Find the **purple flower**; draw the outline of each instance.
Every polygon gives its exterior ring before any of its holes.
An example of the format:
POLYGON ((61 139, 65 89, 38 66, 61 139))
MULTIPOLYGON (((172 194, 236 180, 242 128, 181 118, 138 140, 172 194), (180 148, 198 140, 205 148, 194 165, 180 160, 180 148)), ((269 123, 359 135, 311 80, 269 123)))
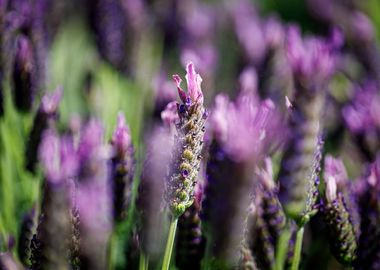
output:
POLYGON ((166 184, 165 198, 173 215, 178 218, 193 202, 194 198, 194 188, 197 182, 197 178, 200 167, 202 157, 201 153, 203 148, 203 142, 205 130, 205 123, 208 115, 203 105, 203 94, 201 88, 202 78, 195 71, 194 66, 191 62, 186 66, 187 93, 180 87, 181 79, 177 74, 172 77, 176 83, 181 102, 177 104, 177 113, 180 120, 176 123, 175 144, 176 145, 172 156, 172 160, 168 174, 168 180, 166 184))
POLYGON ((53 130, 48 130, 44 132, 41 144, 39 151, 39 159, 43 166, 47 180, 53 183, 59 183, 64 182, 68 179, 77 175, 78 171, 78 159, 71 139, 67 137, 60 138, 53 130))
POLYGON ((315 37, 309 37, 302 39, 300 31, 295 25, 288 28, 287 37, 287 55, 295 77, 301 85, 305 85, 306 87, 311 86, 310 90, 319 91, 324 90, 323 84, 333 75, 335 63, 334 58, 326 41, 315 37))
POLYGON ((179 120, 178 110, 177 107, 177 102, 175 101, 171 101, 173 102, 168 103, 165 109, 161 113, 161 118, 165 125, 169 127, 174 126, 179 120))
POLYGON ((14 98, 15 104, 17 108, 23 111, 28 111, 32 109, 35 93, 35 86, 33 80, 33 78, 36 67, 33 48, 31 41, 28 37, 23 35, 19 35, 16 42, 16 50, 14 64, 12 72, 13 83, 14 87, 14 98))
POLYGON ((194 66, 191 62, 186 66, 186 70, 187 92, 186 92, 180 87, 182 80, 179 75, 173 75, 173 78, 176 83, 179 95, 180 98, 183 103, 188 104, 191 102, 197 104, 203 104, 203 94, 201 89, 201 85, 202 79, 199 74, 195 72, 194 66))
POLYGON ((124 116, 121 111, 118 116, 118 123, 111 140, 111 144, 113 152, 112 159, 112 174, 113 198, 114 216, 116 220, 121 220, 126 218, 128 207, 130 206, 132 193, 132 181, 133 183, 135 165, 134 150, 131 139, 131 135, 128 127, 125 122, 124 116))
POLYGON ((107 148, 103 143, 103 129, 100 123, 95 120, 91 120, 83 129, 78 151, 78 156, 80 167, 79 171, 77 193, 72 203, 79 210, 81 243, 79 251, 81 267, 92 269, 104 269, 106 265, 107 245, 112 227, 112 216, 111 191, 109 183, 110 172, 108 164, 109 152, 107 148))
POLYGON ((231 13, 233 19, 235 31, 238 39, 243 49, 245 54, 250 62, 253 62, 256 66, 262 63, 266 55, 267 51, 267 47, 265 33, 262 21, 260 19, 258 16, 255 8, 250 1, 242 0, 237 3, 230 8, 232 8, 231 13))
POLYGON ((361 87, 359 85, 355 90, 355 92, 352 103, 344 107, 342 111, 343 117, 349 128, 352 133, 357 134, 369 132, 376 130, 380 128, 380 96, 375 82, 368 82, 361 87))
POLYGON ((173 144, 172 137, 168 129, 156 126, 146 139, 146 150, 145 160, 139 185, 136 205, 139 216, 139 237, 143 252, 151 257, 155 258, 159 256, 165 244, 165 241, 162 229, 163 228, 164 214, 163 215, 164 204, 163 197, 168 165, 171 160, 171 154, 173 150, 173 144))
POLYGON ((42 98, 41 103, 33 121, 33 126, 30 133, 26 148, 26 169, 34 173, 35 171, 35 166, 37 162, 38 149, 42 138, 44 131, 48 129, 54 129, 56 124, 58 112, 58 106, 62 95, 62 91, 59 87, 55 92, 51 93, 46 93, 42 98))
POLYGON ((358 245, 357 238, 358 233, 356 230, 352 214, 351 213, 357 209, 350 209, 350 204, 346 188, 347 175, 343 164, 341 160, 335 159, 328 155, 325 160, 325 171, 324 175, 325 187, 325 195, 321 207, 330 237, 330 247, 335 257, 342 263, 346 265, 351 265, 356 258, 357 246, 358 245))
POLYGON ((275 131, 279 126, 279 118, 272 100, 266 100, 260 103, 256 103, 256 98, 251 94, 241 95, 236 103, 229 102, 228 97, 221 95, 217 95, 215 109, 210 119, 214 134, 221 145, 228 154, 237 161, 246 160, 250 157, 260 157, 267 150, 276 144, 275 131))

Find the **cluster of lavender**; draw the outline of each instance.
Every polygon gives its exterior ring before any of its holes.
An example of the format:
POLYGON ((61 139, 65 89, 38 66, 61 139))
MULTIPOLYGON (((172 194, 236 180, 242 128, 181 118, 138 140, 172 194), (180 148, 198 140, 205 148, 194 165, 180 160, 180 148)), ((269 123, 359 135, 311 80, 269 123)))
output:
MULTIPOLYGON (((249 0, 223 3, 223 11, 212 9, 210 5, 194 0, 182 4, 177 1, 165 1, 165 12, 154 1, 108 0, 82 2, 88 9, 89 21, 100 56, 124 74, 135 73, 132 56, 139 38, 156 19, 164 35, 164 56, 170 52, 171 46, 178 46, 181 62, 186 65, 186 89, 182 88, 180 75, 173 75, 173 83, 160 73, 155 80, 156 101, 151 119, 147 119, 144 147, 136 147, 123 112, 119 113, 116 126, 111 138, 106 138, 102 122, 91 117, 74 130, 59 126, 59 105, 64 91, 60 89, 42 96, 25 144, 25 169, 36 176, 41 168, 43 176, 41 197, 24 217, 21 223, 16 250, 10 240, 7 251, 0 253, 0 269, 8 270, 93 269, 112 269, 114 243, 120 228, 124 228, 125 250, 126 269, 212 269, 219 270, 242 269, 303 270, 311 252, 311 242, 317 237, 327 240, 334 262, 355 269, 380 269, 380 69, 380 54, 371 22, 356 3, 348 1, 307 1, 316 18, 328 26, 330 31, 323 36, 304 35, 298 26, 282 24, 277 17, 262 18, 249 0), (218 57, 215 40, 219 30, 227 25, 232 29, 240 58, 236 93, 230 96, 224 93, 203 92, 201 73, 205 83, 203 89, 215 89, 218 57), (309 224, 316 220, 321 222, 323 235, 315 235, 309 224), (336 81, 340 78, 348 86, 339 92, 336 81), (343 158, 334 158, 330 153, 339 152, 343 158)), ((0 80, 7 77, 11 81, 15 107, 24 112, 32 111, 37 91, 44 86, 46 53, 51 37, 43 15, 55 6, 48 1, 15 1, 0 1, 0 25, 2 53, 0 57, 0 80), (13 52, 6 56, 5 49, 13 52)), ((0 112, 2 112, 3 92, 0 88, 0 112)))

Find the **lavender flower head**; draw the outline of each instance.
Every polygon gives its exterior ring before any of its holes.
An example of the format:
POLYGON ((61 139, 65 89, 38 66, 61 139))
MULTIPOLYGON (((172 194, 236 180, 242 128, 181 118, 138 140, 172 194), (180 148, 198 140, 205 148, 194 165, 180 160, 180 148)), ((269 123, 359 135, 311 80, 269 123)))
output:
POLYGON ((380 127, 380 118, 378 117, 380 114, 380 96, 375 82, 368 82, 361 87, 357 87, 353 98, 353 102, 349 105, 345 106, 342 111, 343 117, 349 128, 352 133, 357 134, 370 133, 379 129, 380 127))
POLYGON ((177 104, 177 112, 180 120, 176 123, 176 132, 175 137, 176 145, 176 149, 173 154, 173 161, 168 176, 169 178, 166 187, 165 197, 173 216, 178 217, 192 204, 194 197, 194 190, 198 173, 200 168, 201 154, 203 146, 203 139, 205 131, 205 122, 207 118, 207 113, 203 105, 204 98, 201 88, 202 79, 199 74, 195 72, 194 65, 190 62, 186 68, 187 93, 181 87, 181 78, 177 75, 173 75, 173 78, 176 83, 181 102, 177 104))
POLYGON ((215 100, 216 104, 211 121, 215 137, 222 146, 225 152, 233 158, 237 162, 248 159, 254 156, 259 156, 269 148, 274 145, 272 141, 274 133, 270 131, 279 126, 279 119, 273 102, 268 99, 258 104, 254 95, 250 94, 248 95, 241 95, 236 103, 229 102, 228 96, 218 95, 215 100))
POLYGON ((334 71, 334 61, 329 43, 317 38, 304 38, 303 40, 297 27, 291 27, 288 32, 287 49, 288 57, 292 70, 295 83, 295 90, 292 110, 289 119, 290 134, 289 141, 286 145, 286 150, 282 160, 281 167, 279 174, 280 186, 280 200, 288 216, 292 218, 300 225, 305 224, 312 215, 316 213, 316 203, 318 192, 319 179, 318 174, 320 170, 320 161, 322 153, 321 126, 321 120, 325 102, 325 96, 330 78, 334 71))
POLYGON ((380 246, 379 242, 380 236, 380 216, 379 212, 380 206, 380 157, 378 156, 375 162, 370 165, 366 176, 359 181, 357 183, 355 195, 357 196, 361 219, 360 228, 361 233, 360 235, 357 253, 357 259, 355 263, 355 269, 379 269, 380 263, 380 246))
POLYGON ((134 155, 134 148, 132 144, 130 131, 125 121, 124 115, 121 111, 118 116, 118 123, 111 140, 111 144, 113 152, 112 163, 112 178, 114 210, 114 217, 118 220, 126 218, 128 208, 131 202, 132 183, 134 175, 135 160, 134 155))
POLYGON ((355 209, 350 209, 349 199, 344 193, 344 182, 347 181, 347 176, 342 160, 336 159, 330 156, 326 156, 324 178, 326 188, 325 189, 325 196, 323 200, 322 209, 329 233, 331 250, 336 258, 342 263, 346 265, 351 265, 356 258, 357 244, 357 237, 358 233, 355 229, 352 213, 355 209))
POLYGON ((334 59, 330 51, 330 46, 324 41, 318 38, 312 37, 308 37, 302 40, 300 31, 295 25, 288 28, 287 39, 287 51, 289 62, 293 70, 294 75, 299 83, 305 87, 309 88, 314 91, 321 91, 320 84, 326 82, 331 76, 334 70, 334 59))
POLYGON ((223 269, 236 266, 239 258, 239 249, 244 237, 247 211, 251 198, 254 185, 254 174, 253 167, 263 159, 265 154, 277 143, 276 132, 280 128, 277 114, 273 104, 269 100, 258 102, 256 98, 243 92, 236 102, 230 102, 226 96, 220 94, 216 98, 216 103, 210 119, 210 129, 214 139, 210 147, 210 156, 207 168, 207 182, 205 192, 205 199, 202 204, 205 229, 208 241, 208 252, 212 256, 211 262, 216 262, 211 267, 223 269))
POLYGON ((17 40, 16 44, 17 44, 13 70, 12 74, 14 86, 14 96, 15 104, 17 108, 23 111, 28 111, 32 108, 34 99, 35 91, 33 83, 33 78, 35 70, 34 52, 31 41, 29 38, 23 35, 20 35, 17 40))
POLYGON ((109 157, 109 152, 107 148, 103 143, 103 129, 100 123, 92 119, 83 129, 78 151, 78 156, 80 167, 78 181, 77 195, 73 203, 78 208, 80 220, 81 243, 80 250, 80 259, 82 267, 92 269, 104 269, 106 266, 106 255, 108 239, 112 228, 112 215, 111 192, 108 180, 110 176, 109 166, 107 160, 109 157))
POLYGON ((170 130, 162 127, 155 127, 146 140, 147 150, 138 191, 136 206, 139 216, 139 235, 142 251, 151 257, 155 258, 159 256, 165 244, 163 230, 163 223, 165 215, 163 214, 164 204, 163 199, 165 182, 167 171, 167 165, 171 160, 171 153, 173 150, 173 142, 170 130))
POLYGON ((38 148, 40 144, 42 136, 45 130, 49 128, 54 128, 57 120, 58 112, 58 107, 61 99, 62 93, 62 88, 57 88, 54 92, 50 93, 46 93, 42 98, 41 103, 35 116, 32 129, 30 133, 26 148, 26 167, 29 171, 34 172, 37 161, 38 152, 38 148))

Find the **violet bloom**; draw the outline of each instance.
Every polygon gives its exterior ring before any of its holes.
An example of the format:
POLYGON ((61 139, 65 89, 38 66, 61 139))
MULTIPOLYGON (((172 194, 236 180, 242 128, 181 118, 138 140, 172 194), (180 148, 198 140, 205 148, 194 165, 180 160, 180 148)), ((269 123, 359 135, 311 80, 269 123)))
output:
POLYGON ((354 264, 356 269, 379 269, 380 265, 380 234, 379 230, 380 226, 380 211, 379 213, 380 205, 380 157, 378 156, 375 162, 370 165, 368 174, 356 184, 356 197, 357 195, 361 220, 360 227, 361 234, 360 235, 357 253, 357 259, 354 264))
POLYGON ((243 49, 245 55, 249 63, 253 63, 256 67, 260 67, 264 61, 267 51, 267 47, 264 29, 263 24, 257 13, 256 9, 250 1, 245 0, 241 0, 234 3, 231 7, 231 14, 233 21, 236 34, 239 42, 243 49))
POLYGON ((194 195, 194 190, 198 173, 200 168, 201 154, 203 146, 203 139, 205 131, 205 122, 207 118, 207 113, 203 105, 203 94, 201 88, 202 79, 199 74, 195 72, 194 66, 191 62, 186 66, 187 93, 180 87, 181 79, 178 74, 172 76, 177 85, 178 92, 181 102, 177 104, 177 109, 179 120, 176 126, 176 133, 175 138, 176 148, 173 153, 173 159, 169 170, 168 179, 165 192, 165 198, 173 216, 178 217, 193 203, 194 195))
POLYGON ((271 162, 270 158, 266 158, 262 169, 258 169, 256 173, 259 179, 259 183, 256 189, 256 196, 255 200, 256 206, 256 222, 251 226, 248 240, 250 245, 256 256, 256 261, 260 269, 272 269, 275 264, 275 252, 278 239, 285 225, 285 214, 278 199, 278 189, 274 181, 273 176, 272 162, 271 162))
POLYGON ((118 116, 118 123, 111 140, 111 145, 113 149, 112 166, 113 205, 114 211, 114 216, 116 220, 122 220, 126 218, 128 209, 130 205, 131 201, 132 184, 134 176, 135 162, 134 153, 134 149, 129 128, 125 122, 124 114, 121 111, 118 116))
POLYGON ((42 97, 40 105, 34 119, 32 128, 30 132, 26 147, 26 169, 34 173, 37 160, 37 156, 38 148, 40 144, 43 132, 49 128, 53 128, 55 127, 58 115, 58 108, 59 104, 62 94, 62 89, 58 88, 55 92, 51 93, 47 93, 42 97))
POLYGON ((92 119, 83 129, 78 151, 79 165, 80 163, 77 192, 73 204, 78 208, 80 220, 79 228, 81 237, 80 246, 80 263, 82 268, 89 269, 106 269, 107 245, 112 227, 112 212, 111 191, 109 183, 110 172, 108 164, 109 153, 107 146, 103 144, 103 129, 100 123, 92 119))
POLYGON ((174 86, 172 81, 167 79, 166 76, 167 76, 166 72, 160 72, 160 73, 156 75, 153 81, 153 88, 155 97, 154 100, 154 115, 153 115, 155 119, 161 119, 161 114, 169 102, 171 102, 176 99, 175 84, 174 86))
POLYGON ((126 14, 123 8, 122 0, 97 0, 95 1, 88 1, 88 6, 90 13, 89 15, 90 19, 90 24, 95 34, 96 40, 96 44, 102 58, 120 70, 124 70, 126 67, 126 38, 125 31, 127 28, 127 19, 126 14))
POLYGON ((318 175, 320 168, 319 164, 321 157, 322 144, 320 137, 322 131, 320 122, 325 102, 325 95, 329 80, 334 71, 334 60, 328 44, 323 40, 316 38, 301 38, 299 29, 292 27, 288 31, 287 51, 295 82, 295 93, 292 101, 293 107, 289 121, 289 125, 291 130, 290 135, 282 161, 281 168, 279 173, 280 187, 280 200, 287 215, 293 219, 300 225, 304 224, 316 210, 315 205, 317 195, 319 180, 318 175))
POLYGON ((325 189, 325 194, 321 208, 322 209, 329 234, 330 240, 330 246, 333 254, 342 264, 349 265, 356 259, 357 245, 357 240, 358 232, 356 231, 351 213, 354 209, 349 209, 349 198, 343 193, 344 191, 345 182, 348 181, 344 166, 341 160, 335 159, 328 155, 325 160, 325 169, 324 173, 325 189))
POLYGON ((168 129, 156 126, 146 139, 146 149, 145 160, 139 185, 136 206, 139 218, 139 229, 138 233, 142 251, 152 259, 158 259, 165 245, 164 222, 166 217, 164 214, 164 203, 163 199, 165 180, 166 180, 168 164, 170 164, 171 158, 171 153, 174 151, 171 133, 168 129))
POLYGON ((352 102, 343 108, 342 112, 344 120, 350 131, 354 136, 355 140, 364 156, 369 160, 373 160, 377 151, 380 147, 379 141, 380 119, 378 116, 380 115, 380 97, 376 83, 370 81, 361 86, 356 87, 352 102))
POLYGON ((16 42, 16 50, 14 64, 13 68, 12 73, 14 92, 13 94, 15 105, 19 110, 24 111, 29 111, 32 109, 35 93, 35 85, 33 85, 33 78, 36 66, 34 57, 34 53, 31 41, 27 36, 23 35, 19 35, 16 42))
POLYGON ((240 245, 243 243, 247 210, 250 203, 254 184, 254 166, 263 159, 265 154, 277 144, 276 134, 279 126, 277 114, 273 104, 268 100, 258 103, 252 97, 243 95, 234 103, 229 101, 226 96, 220 95, 216 97, 216 106, 211 117, 211 132, 215 136, 210 148, 210 156, 207 167, 207 183, 205 193, 205 199, 202 205, 205 230, 208 241, 207 247, 213 267, 220 267, 220 269, 230 269, 238 264, 240 245))
POLYGON ((67 138, 60 139, 54 131, 48 129, 44 134, 39 154, 41 162, 44 168, 46 182, 45 183, 40 218, 36 233, 31 243, 31 255, 32 269, 69 269, 69 239, 71 233, 70 216, 71 209, 69 187, 68 179, 76 174, 77 166, 77 162, 74 149, 67 138))

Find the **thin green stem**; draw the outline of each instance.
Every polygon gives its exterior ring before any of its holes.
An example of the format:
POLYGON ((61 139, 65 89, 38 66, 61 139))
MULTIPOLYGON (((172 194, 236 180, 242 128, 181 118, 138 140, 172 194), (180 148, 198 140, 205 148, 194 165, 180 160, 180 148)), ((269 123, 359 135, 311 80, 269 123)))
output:
POLYGON ((279 237, 276 248, 276 254, 275 269, 278 270, 283 270, 285 261, 287 255, 289 243, 289 241, 291 237, 291 232, 289 226, 289 224, 287 224, 279 237))
POLYGON ((178 218, 173 217, 170 225, 168 238, 167 241, 164 258, 162 268, 162 270, 167 270, 169 269, 172 252, 175 236, 178 220, 178 218))
POLYGON ((148 258, 143 251, 140 252, 139 265, 139 270, 148 270, 149 262, 148 258))
POLYGON ((302 227, 300 227, 297 232, 296 239, 294 254, 294 258, 292 263, 291 270, 298 270, 301 256, 302 244, 303 240, 304 228, 302 227))

